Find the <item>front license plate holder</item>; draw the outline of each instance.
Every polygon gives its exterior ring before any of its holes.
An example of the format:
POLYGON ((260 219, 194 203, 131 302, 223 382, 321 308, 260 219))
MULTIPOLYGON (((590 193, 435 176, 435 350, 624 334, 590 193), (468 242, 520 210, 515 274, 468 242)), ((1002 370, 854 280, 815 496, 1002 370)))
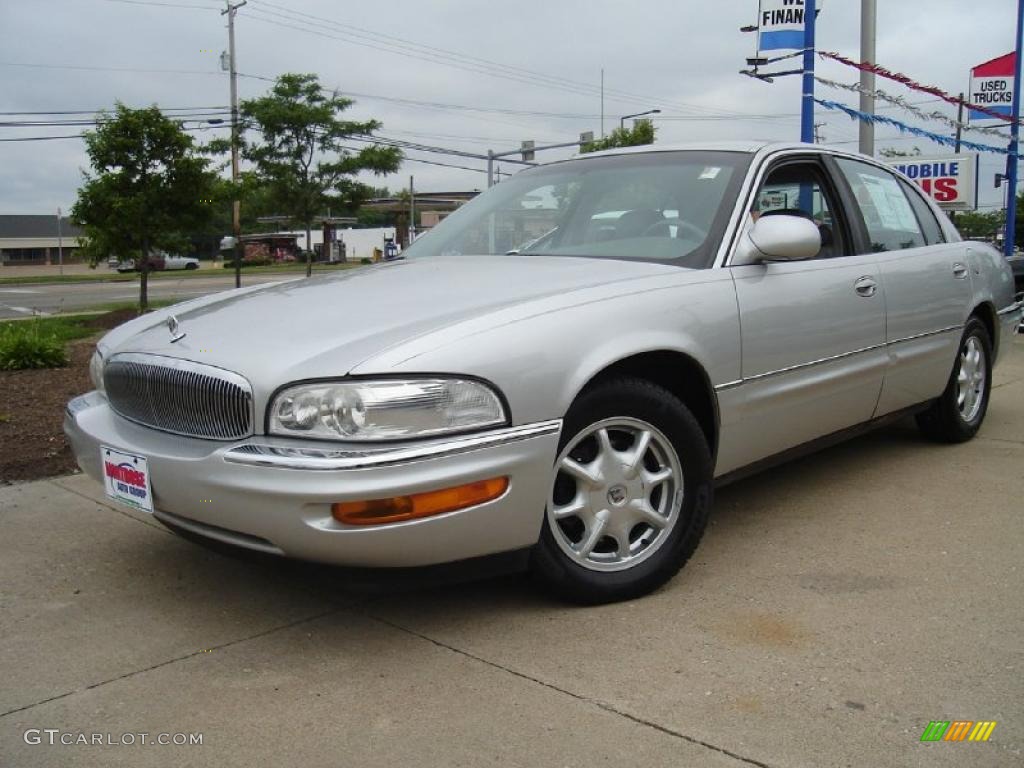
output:
POLYGON ((129 506, 149 513, 153 512, 152 493, 148 468, 148 462, 146 457, 128 453, 106 446, 100 446, 101 457, 106 495, 112 499, 129 506))

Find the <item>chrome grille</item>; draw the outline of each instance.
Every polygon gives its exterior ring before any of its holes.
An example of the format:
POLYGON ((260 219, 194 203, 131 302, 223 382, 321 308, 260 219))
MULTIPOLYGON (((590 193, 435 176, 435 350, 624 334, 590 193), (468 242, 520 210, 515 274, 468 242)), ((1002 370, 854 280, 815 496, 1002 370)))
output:
POLYGON ((208 365, 162 356, 136 353, 114 355, 105 365, 103 377, 107 396, 111 406, 121 416, 150 427, 182 435, 211 439, 237 439, 251 435, 253 431, 253 407, 251 387, 246 379, 235 373, 208 365))

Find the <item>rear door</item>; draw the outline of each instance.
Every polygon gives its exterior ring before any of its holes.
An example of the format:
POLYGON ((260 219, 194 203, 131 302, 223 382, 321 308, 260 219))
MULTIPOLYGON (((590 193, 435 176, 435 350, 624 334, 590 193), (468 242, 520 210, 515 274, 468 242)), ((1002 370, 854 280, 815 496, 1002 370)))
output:
POLYGON ((882 393, 875 413, 879 416, 935 398, 943 391, 951 371, 971 296, 970 270, 967 249, 963 242, 946 242, 937 218, 919 190, 887 169, 853 159, 836 158, 836 162, 857 203, 857 225, 863 227, 865 249, 874 253, 878 263, 884 291, 887 318, 886 337, 888 359, 882 393))
POLYGON ((885 315, 880 279, 873 254, 856 254, 845 202, 820 155, 804 155, 778 161, 769 168, 752 203, 751 217, 774 215, 775 211, 812 218, 821 230, 824 246, 817 258, 795 262, 773 262, 732 267, 742 325, 742 382, 719 393, 722 411, 738 423, 723 425, 719 472, 725 472, 870 419, 878 399, 885 362, 885 315))

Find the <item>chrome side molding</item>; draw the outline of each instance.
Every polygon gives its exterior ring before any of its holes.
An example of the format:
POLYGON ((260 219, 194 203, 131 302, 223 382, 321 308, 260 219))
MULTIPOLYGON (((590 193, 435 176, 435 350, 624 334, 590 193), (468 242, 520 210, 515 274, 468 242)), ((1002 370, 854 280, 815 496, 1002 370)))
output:
POLYGON ((554 420, 425 442, 365 446, 348 443, 335 449, 311 448, 277 445, 269 442, 253 440, 230 448, 223 457, 226 462, 250 466, 326 471, 355 469, 389 465, 443 457, 546 435, 557 434, 561 428, 562 420, 554 420))

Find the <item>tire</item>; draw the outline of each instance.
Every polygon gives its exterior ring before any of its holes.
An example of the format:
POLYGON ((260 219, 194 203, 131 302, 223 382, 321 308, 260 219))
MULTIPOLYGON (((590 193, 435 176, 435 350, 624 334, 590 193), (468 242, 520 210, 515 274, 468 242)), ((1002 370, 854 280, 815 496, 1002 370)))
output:
POLYGON ((978 318, 972 317, 965 327, 954 366, 944 392, 927 410, 917 415, 916 419, 921 432, 928 438, 938 442, 953 443, 964 442, 974 437, 984 420, 990 398, 992 373, 992 343, 986 328, 978 318))
POLYGON ((199 268, 199 265, 195 263, 190 263, 185 264, 185 269, 188 270, 194 270, 199 268))
POLYGON ((694 416, 676 396, 659 386, 640 379, 618 378, 599 383, 579 396, 565 417, 540 538, 531 555, 531 572, 542 585, 566 600, 583 604, 600 604, 635 598, 655 590, 673 577, 693 554, 706 526, 712 499, 713 467, 707 440, 694 416), (638 442, 646 431, 648 437, 638 461, 638 442))

